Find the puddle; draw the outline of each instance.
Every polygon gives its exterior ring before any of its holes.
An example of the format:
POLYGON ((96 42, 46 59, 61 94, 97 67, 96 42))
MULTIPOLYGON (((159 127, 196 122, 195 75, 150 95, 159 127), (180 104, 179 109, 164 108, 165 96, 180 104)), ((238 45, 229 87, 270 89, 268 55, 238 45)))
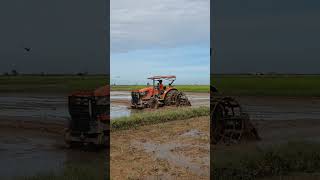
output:
MULTIPOLYGON (((148 142, 141 143, 143 142, 134 141, 132 144, 137 148, 141 149, 142 147, 146 153, 152 153, 154 158, 157 159, 163 159, 176 166, 185 168, 191 171, 191 172, 200 176, 207 175, 209 175, 209 156, 204 157, 202 158, 198 157, 197 160, 203 163, 196 163, 195 160, 180 153, 175 151, 177 150, 190 147, 191 146, 196 146, 194 145, 187 144, 173 143, 157 144, 148 142)), ((210 149, 209 148, 209 146, 200 146, 198 147, 210 149)))
POLYGON ((113 100, 120 100, 118 99, 123 100, 130 100, 131 98, 130 92, 128 91, 110 91, 110 99, 113 100))
POLYGON ((111 119, 117 118, 125 116, 130 116, 131 114, 131 109, 128 109, 128 107, 124 105, 113 105, 113 103, 111 103, 111 107, 110 112, 111 119))
POLYGON ((194 129, 192 129, 182 134, 181 135, 181 136, 188 137, 194 137, 205 136, 206 134, 202 132, 198 131, 200 130, 194 129))

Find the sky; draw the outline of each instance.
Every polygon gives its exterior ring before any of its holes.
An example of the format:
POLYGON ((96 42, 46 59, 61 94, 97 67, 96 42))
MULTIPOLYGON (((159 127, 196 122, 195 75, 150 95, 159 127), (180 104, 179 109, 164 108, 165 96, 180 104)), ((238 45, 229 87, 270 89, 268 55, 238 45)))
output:
POLYGON ((109 22, 107 21, 106 14, 108 9, 105 0, 95 0, 93 1, 83 0, 0 0, 0 73, 9 72, 13 69, 15 69, 22 73, 75 73, 88 71, 90 73, 101 73, 105 74, 109 69, 108 64, 109 55, 107 53, 108 46, 107 39, 109 22), (23 47, 32 48, 29 52, 25 51, 23 47))
POLYGON ((108 73, 109 68, 108 58, 110 58, 108 51, 110 44, 112 71, 111 78, 120 83, 146 83, 146 78, 151 75, 173 74, 177 75, 177 83, 203 84, 207 83, 210 65, 213 73, 242 73, 267 72, 290 73, 320 73, 320 22, 320 1, 316 0, 211 0, 216 5, 215 10, 216 59, 210 63, 204 58, 209 55, 209 41, 210 37, 209 20, 209 0, 111 0, 111 19, 110 25, 106 17, 107 11, 105 0, 88 1, 84 0, 27 0, 0 0, 0 73, 10 72, 13 68, 23 73, 74 73, 87 71, 91 73, 108 73), (110 30, 111 42, 107 41, 109 26, 110 30), (32 49, 29 53, 24 51, 24 46, 32 49))
POLYGON ((320 1, 316 0, 258 0, 215 0, 215 15, 216 59, 212 64, 212 72, 217 73, 253 73, 257 72, 298 73, 320 73, 320 42, 320 25, 319 21, 320 17, 320 1))
POLYGON ((210 0, 139 0, 135 1, 129 0, 111 0, 111 22, 110 26, 111 50, 111 83, 122 84, 145 84, 148 82, 147 78, 154 75, 177 75, 176 84, 209 84, 210 64, 210 0))

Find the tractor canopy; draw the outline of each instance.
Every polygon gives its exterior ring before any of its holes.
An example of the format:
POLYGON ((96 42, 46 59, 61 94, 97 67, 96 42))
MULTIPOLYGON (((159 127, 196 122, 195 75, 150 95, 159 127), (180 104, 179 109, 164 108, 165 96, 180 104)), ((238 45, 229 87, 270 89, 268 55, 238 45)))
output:
MULTIPOLYGON (((154 76, 147 78, 153 80, 153 83, 156 83, 154 82, 156 81, 160 81, 164 80, 171 81, 169 84, 170 87, 176 79, 176 76, 172 75, 167 75, 169 76, 154 76)), ((154 85, 156 84, 154 84, 152 84, 154 85)))
POLYGON ((162 80, 160 79, 171 80, 176 79, 176 76, 172 75, 168 76, 156 76, 150 77, 147 79, 156 80, 162 80))

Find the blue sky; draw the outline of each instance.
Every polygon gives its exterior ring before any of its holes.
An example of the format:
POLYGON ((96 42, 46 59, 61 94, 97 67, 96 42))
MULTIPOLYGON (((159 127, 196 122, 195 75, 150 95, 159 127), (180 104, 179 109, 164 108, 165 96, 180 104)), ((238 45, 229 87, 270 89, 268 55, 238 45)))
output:
POLYGON ((128 0, 111 0, 111 7, 111 83, 122 84, 145 84, 149 81, 146 78, 153 75, 176 75, 177 79, 176 84, 209 84, 210 64, 210 17, 209 0, 200 0, 196 1, 186 0, 140 0, 136 1, 128 0))

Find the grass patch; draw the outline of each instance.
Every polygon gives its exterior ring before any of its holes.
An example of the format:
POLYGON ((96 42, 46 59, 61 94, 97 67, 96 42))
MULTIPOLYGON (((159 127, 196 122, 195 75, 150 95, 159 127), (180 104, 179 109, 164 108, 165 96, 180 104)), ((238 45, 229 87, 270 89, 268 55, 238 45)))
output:
POLYGON ((226 152, 226 151, 217 153, 213 152, 213 165, 211 168, 211 174, 215 179, 228 180, 246 179, 248 180, 266 177, 290 175, 290 173, 313 173, 320 172, 320 144, 309 143, 305 142, 289 142, 289 143, 281 145, 270 147, 266 149, 259 149, 251 150, 226 152))
MULTIPOLYGON (((173 87, 175 87, 179 90, 185 92, 204 92, 208 93, 210 90, 210 86, 208 85, 176 85, 173 87)), ((130 91, 139 89, 147 87, 146 85, 112 85, 111 88, 112 91, 130 91)))
POLYGON ((45 76, 27 75, 20 75, 18 76, 0 76, 0 92, 21 92, 21 93, 25 92, 30 93, 34 92, 63 93, 69 93, 76 90, 93 90, 101 86, 109 84, 109 76, 99 75, 76 76, 74 75, 49 75, 45 76))
POLYGON ((209 107, 200 107, 196 108, 181 108, 169 110, 148 112, 134 114, 128 117, 122 117, 114 119, 111 122, 111 131, 123 130, 128 129, 134 128, 145 125, 160 123, 176 120, 190 119, 191 118, 203 116, 208 116, 209 114, 209 107))
POLYGON ((233 95, 266 96, 320 96, 320 75, 264 75, 260 76, 252 75, 211 75, 211 84, 218 88, 219 91, 225 94, 229 95, 233 95))

